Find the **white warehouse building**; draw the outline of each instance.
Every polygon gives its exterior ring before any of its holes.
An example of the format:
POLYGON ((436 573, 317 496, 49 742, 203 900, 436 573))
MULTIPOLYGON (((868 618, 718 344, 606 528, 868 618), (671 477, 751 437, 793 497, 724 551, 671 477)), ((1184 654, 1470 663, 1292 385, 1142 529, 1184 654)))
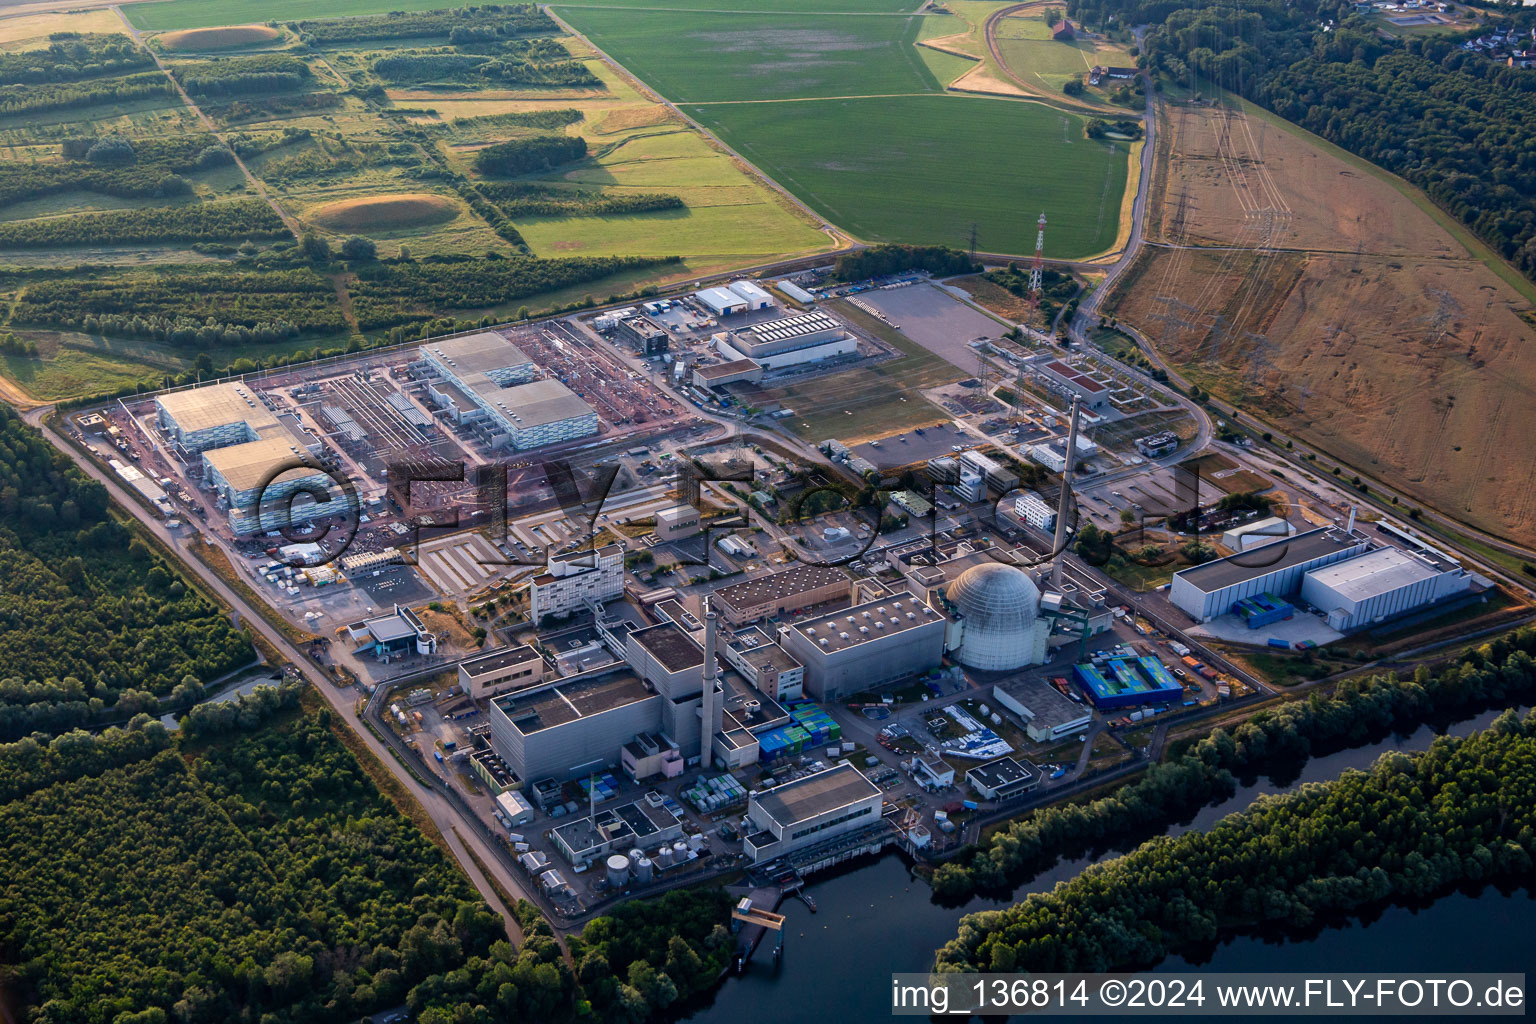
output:
POLYGON ((745 312, 749 307, 748 300, 728 287, 712 287, 695 293, 694 298, 718 318, 745 312))
POLYGON ((730 283, 727 288, 746 302, 749 311, 757 311, 771 308, 775 305, 772 295, 750 280, 741 279, 730 283))
POLYGON ((1330 627, 1343 632, 1358 630, 1406 614, 1470 590, 1472 578, 1460 565, 1428 554, 1385 547, 1305 573, 1301 587, 1301 599, 1324 614, 1330 627))
POLYGON ((1279 596, 1295 595, 1301 587, 1303 576, 1310 571, 1363 553, 1369 544, 1363 538, 1331 527, 1322 527, 1186 569, 1174 574, 1168 596, 1170 601, 1197 622, 1206 622, 1231 611, 1234 602, 1266 592, 1279 596))

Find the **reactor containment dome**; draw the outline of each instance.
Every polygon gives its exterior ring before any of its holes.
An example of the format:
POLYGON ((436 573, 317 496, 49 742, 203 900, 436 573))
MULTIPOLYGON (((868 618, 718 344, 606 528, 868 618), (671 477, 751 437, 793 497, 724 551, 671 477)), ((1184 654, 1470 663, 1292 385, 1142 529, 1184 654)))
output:
POLYGON ((988 671, 1004 671, 1044 662, 1049 623, 1039 615, 1041 598, 1039 589, 1023 570, 1001 563, 984 563, 965 569, 946 590, 944 596, 951 608, 951 617, 959 633, 958 644, 950 647, 956 659, 968 667, 988 671))

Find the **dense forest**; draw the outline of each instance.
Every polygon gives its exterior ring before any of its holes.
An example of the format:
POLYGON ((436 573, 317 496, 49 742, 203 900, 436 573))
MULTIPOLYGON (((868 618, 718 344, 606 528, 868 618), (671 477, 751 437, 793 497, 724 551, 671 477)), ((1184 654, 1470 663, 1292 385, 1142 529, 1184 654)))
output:
POLYGON ((495 176, 512 176, 547 171, 557 166, 585 158, 588 152, 587 140, 579 136, 540 134, 493 144, 477 150, 474 157, 475 170, 481 174, 495 176))
POLYGON ((10 52, 0 51, 0 82, 28 84, 69 82, 124 73, 153 66, 153 58, 124 35, 82 35, 74 33, 54 33, 47 48, 10 52))
POLYGON ((372 64, 373 71, 383 80, 400 84, 443 82, 462 84, 500 82, 539 86, 601 86, 601 81, 584 63, 573 61, 564 45, 552 38, 508 40, 497 44, 490 53, 464 53, 448 47, 417 51, 397 51, 378 58, 372 64))
POLYGON ((444 36, 455 44, 530 35, 556 35, 560 31, 553 21, 532 4, 488 5, 337 19, 300 21, 295 26, 305 41, 317 45, 362 41, 408 39, 444 36))
POLYGON ((1389 900, 1428 898, 1459 884, 1530 877, 1536 852, 1536 713, 1521 720, 1509 710, 1487 730, 1464 739, 1440 738, 1424 754, 1384 754, 1368 772, 1349 771, 1333 782, 1309 784, 1286 796, 1265 797, 1209 829, 1154 842, 1003 910, 969 916, 961 921, 960 936, 938 952, 939 971, 1102 972, 1152 964, 1187 945, 1212 942, 1227 930, 1268 926, 1296 929, 1389 900))
POLYGON ((199 705, 175 736, 144 714, 124 728, 0 744, 0 950, 9 993, 32 1006, 33 1024, 188 1024, 345 1022, 404 1002, 422 1024, 485 1024, 516 1019, 551 1024, 581 1019, 636 1024, 713 985, 729 958, 728 899, 720 890, 674 892, 659 899, 625 904, 571 940, 575 973, 536 908, 522 901, 513 909, 526 937, 514 951, 501 924, 442 853, 391 806, 334 734, 341 726, 315 701, 300 709, 302 686, 263 687, 235 702, 199 705))
POLYGON ((137 243, 210 241, 278 238, 287 235, 287 229, 269 203, 258 199, 233 200, 54 217, 39 220, 0 222, 0 249, 41 248, 75 246, 105 246, 137 243))
POLYGON ((156 553, 111 516, 106 489, 83 475, 8 406, 0 406, 0 648, 7 652, 0 688, 0 738, 15 738, 36 730, 58 731, 158 708, 162 696, 179 700, 197 693, 203 683, 253 660, 249 641, 212 602, 193 589, 156 553))
POLYGON ((233 708, 232 731, 211 738, 196 733, 168 750, 158 723, 137 723, 144 759, 113 766, 121 751, 95 755, 91 769, 62 781, 38 773, 39 788, 15 796, 0 812, 0 916, 6 923, 7 988, 30 1003, 35 1024, 346 1021, 403 1002, 411 988, 491 954, 503 926, 444 855, 392 807, 333 734, 329 711, 298 712, 296 691, 264 689, 233 708))
POLYGON ((344 334, 349 329, 336 298, 335 286, 323 275, 305 266, 263 271, 215 267, 143 272, 54 274, 29 282, 11 314, 14 323, 58 327, 165 341, 175 345, 202 349, 220 345, 283 340, 303 333, 344 334))
POLYGON ((1503 707, 1529 701, 1536 690, 1536 629, 1526 627, 1481 646, 1435 672, 1422 668, 1408 681, 1386 675, 1344 680, 1329 695, 1320 692, 1257 714, 1233 729, 1219 729, 1181 753, 1149 768, 1139 779, 1089 803, 1051 805, 1008 823, 935 872, 932 881, 936 894, 956 899, 980 890, 1004 890, 1062 858, 1144 839, 1231 795, 1238 778, 1291 770, 1315 751, 1356 745, 1387 731, 1488 706, 1503 707))
POLYGON ((1112 16, 1119 25, 1154 24, 1142 40, 1142 61, 1153 70, 1200 91, 1208 82, 1241 94, 1419 186, 1526 275, 1536 277, 1536 74, 1463 50, 1455 37, 1384 38, 1366 14, 1357 14, 1349 0, 1238 0, 1213 7, 1190 7, 1173 0, 1069 0, 1068 12, 1088 24, 1103 24, 1112 16))

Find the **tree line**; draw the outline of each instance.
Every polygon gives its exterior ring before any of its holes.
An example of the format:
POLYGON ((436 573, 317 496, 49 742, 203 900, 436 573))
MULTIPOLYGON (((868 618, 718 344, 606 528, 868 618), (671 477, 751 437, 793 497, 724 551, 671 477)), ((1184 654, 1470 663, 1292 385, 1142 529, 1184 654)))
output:
POLYGON ((1232 796, 1237 778, 1292 769, 1317 751, 1354 746, 1391 730, 1488 706, 1508 706, 1529 700, 1536 687, 1536 631, 1528 626, 1476 648, 1436 672, 1422 667, 1407 681, 1386 674, 1341 681, 1329 695, 1321 692, 1259 712, 1235 728, 1219 730, 1150 768, 1135 781, 1089 803, 1047 806, 1009 823, 934 872, 932 882, 936 896, 958 899, 980 890, 1004 891, 1062 858, 1149 837, 1202 808, 1232 796))
POLYGON ((307 43, 323 45, 347 42, 446 36, 452 39, 454 33, 470 31, 476 41, 482 41, 487 31, 499 39, 527 35, 558 35, 559 27, 533 4, 508 5, 487 5, 325 20, 307 20, 296 22, 294 26, 307 43))
POLYGON ((256 198, 174 206, 135 209, 0 223, 0 249, 45 248, 167 242, 201 242, 225 240, 284 238, 288 230, 269 204, 256 198))
POLYGON ((13 203, 68 191, 88 191, 120 198, 174 198, 192 195, 192 185, 183 175, 215 166, 219 160, 228 161, 228 153, 213 134, 200 132, 159 139, 131 140, 101 136, 66 139, 60 144, 61 161, 0 161, 0 203, 13 203))
POLYGON ((579 136, 539 134, 493 144, 475 151, 474 166, 478 173, 491 176, 513 176, 547 171, 564 164, 583 159, 588 155, 588 140, 579 136))
POLYGON ((82 81, 48 82, 37 84, 0 86, 0 116, 12 116, 112 103, 122 103, 153 97, 173 97, 175 91, 163 74, 156 71, 82 81))
POLYGON ((681 196, 664 193, 614 193, 583 189, 568 189, 524 183, 484 183, 479 189, 497 205, 504 214, 511 217, 550 216, 614 216, 686 208, 681 196))
POLYGON ((971 273, 979 269, 967 253, 944 246, 920 246, 900 244, 880 244, 838 256, 834 268, 834 275, 841 281, 855 281, 912 271, 926 271, 936 276, 948 276, 971 273))
POLYGON ((356 281, 352 288, 353 312, 361 329, 371 330, 419 320, 430 310, 477 310, 559 290, 633 270, 662 265, 676 258, 618 257, 579 257, 548 259, 520 256, 500 259, 474 259, 376 263, 355 267, 356 281))
POLYGON ((1153 964, 1183 947, 1212 942, 1231 930, 1270 927, 1300 929, 1383 902, 1431 898, 1458 884, 1530 878, 1536 854, 1536 712, 1521 720, 1508 710, 1488 729, 1464 739, 1439 738, 1423 754, 1385 753, 1371 769, 1259 802, 1210 828, 1151 843, 1004 910, 964 917, 959 936, 938 952, 938 971, 1102 972, 1153 964))

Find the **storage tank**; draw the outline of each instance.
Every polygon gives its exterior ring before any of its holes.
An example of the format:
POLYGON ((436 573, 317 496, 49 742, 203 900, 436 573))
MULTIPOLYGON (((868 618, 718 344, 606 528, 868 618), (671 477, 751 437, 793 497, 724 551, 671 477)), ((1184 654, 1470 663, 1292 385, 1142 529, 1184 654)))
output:
POLYGON ((679 863, 687 859, 688 847, 687 843, 681 839, 672 844, 672 851, 674 862, 679 863))
POLYGON ((606 859, 607 877, 610 886, 617 888, 622 887, 628 883, 630 862, 628 857, 622 854, 613 854, 606 859))
POLYGON ((643 856, 634 863, 636 883, 643 884, 650 882, 653 877, 653 862, 648 858, 643 856))
POLYGON ((664 870, 672 866, 673 856, 671 848, 663 845, 657 852, 655 865, 660 869, 664 870))
POLYGON ((633 848, 628 851, 627 857, 632 866, 645 856, 644 850, 637 848, 633 848))

